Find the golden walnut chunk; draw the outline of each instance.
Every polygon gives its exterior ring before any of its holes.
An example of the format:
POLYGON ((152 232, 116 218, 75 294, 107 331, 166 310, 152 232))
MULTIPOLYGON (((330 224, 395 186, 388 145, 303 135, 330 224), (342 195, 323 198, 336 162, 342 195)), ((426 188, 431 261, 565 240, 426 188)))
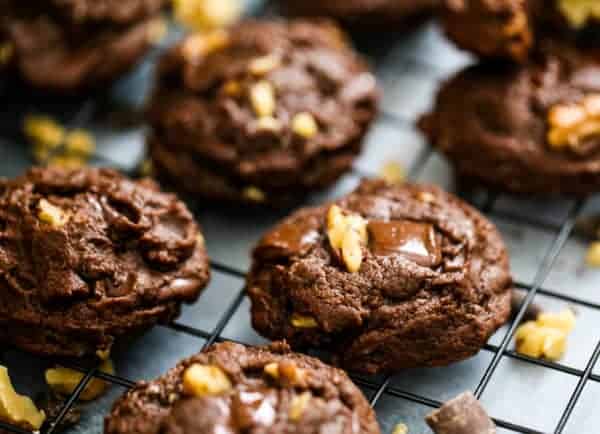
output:
MULTIPOLYGON (((75 389, 84 377, 83 373, 66 368, 60 367, 46 370, 45 375, 46 382, 51 389, 57 393, 63 395, 71 395, 75 389)), ((102 395, 109 388, 109 383, 98 378, 92 378, 80 395, 80 399, 86 401, 90 401, 95 399, 102 395)), ((107 359, 97 368, 102 372, 107 374, 114 375, 114 367, 112 361, 107 359)))
POLYGON ((212 30, 218 28, 226 27, 238 20, 242 12, 242 5, 240 0, 173 0, 173 9, 176 20, 188 27, 195 30, 212 30))
POLYGON ((33 143, 50 149, 58 147, 63 142, 65 135, 65 129, 60 124, 50 117, 34 115, 27 115, 25 118, 23 127, 25 136, 33 143))
POLYGON ((291 315, 290 321, 293 326, 297 328, 315 328, 319 326, 315 318, 308 316, 295 313, 291 315))
POLYGON ((380 171, 380 176, 387 182, 394 185, 402 184, 406 178, 406 172, 403 166, 398 162, 394 161, 390 161, 385 163, 382 167, 380 171))
POLYGON ((408 434, 409 432, 408 428, 405 424, 401 423, 396 425, 392 434, 408 434))
POLYGON ((41 199, 38 204, 38 218, 42 221, 49 224, 53 227, 58 228, 63 226, 67 223, 69 218, 66 212, 60 208, 52 204, 45 199, 41 199))
POLYGON ((197 59, 223 49, 228 45, 230 40, 228 32, 222 29, 218 29, 205 34, 196 34, 186 39, 182 47, 182 51, 183 55, 188 61, 193 62, 197 59))
POLYGON ((591 243, 586 254, 586 262, 588 266, 593 267, 600 267, 600 241, 596 241, 591 243))
POLYGON ((193 364, 184 371, 183 380, 183 389, 186 394, 198 397, 219 395, 228 391, 232 388, 232 384, 228 376, 220 367, 213 365, 193 364))
POLYGON ((281 57, 271 54, 265 56, 259 57, 252 60, 249 64, 248 68, 251 73, 258 76, 264 75, 272 71, 277 68, 281 65, 281 57))
POLYGON ((84 157, 88 157, 92 155, 96 148, 95 138, 88 132, 82 129, 75 129, 66 134, 65 140, 65 150, 68 155, 75 155, 84 157))
POLYGON ((294 422, 298 422, 301 418, 309 403, 312 397, 310 392, 306 391, 299 395, 295 395, 292 399, 290 404, 289 415, 290 420, 294 422))
POLYGON ((597 0, 558 0, 558 8, 571 26, 577 29, 586 25, 591 20, 593 19, 600 20, 600 2, 597 0))
POLYGON ((368 240, 367 227, 367 221, 360 216, 355 214, 345 215, 337 205, 332 205, 328 211, 327 222, 328 237, 332 248, 336 251, 340 253, 348 271, 354 273, 359 271, 363 259, 362 246, 366 244, 368 240))
POLYGON ((317 135, 319 131, 319 127, 314 117, 311 113, 306 112, 302 112, 295 115, 292 120, 292 131, 299 136, 305 139, 310 139, 317 135))
POLYGON ((559 150, 567 148, 577 150, 586 140, 596 137, 600 139, 600 94, 590 94, 584 98, 580 103, 570 104, 559 104, 550 109, 548 116, 549 129, 547 139, 551 147, 559 150))
POLYGON ((270 377, 281 382, 291 386, 298 386, 304 383, 306 374, 304 370, 300 368, 292 361, 283 361, 279 363, 273 362, 264 366, 264 373, 270 377))
POLYGON ((571 310, 566 310, 559 313, 541 313, 536 320, 523 323, 517 330, 515 335, 517 352, 524 355, 535 358, 544 358, 554 361, 559 360, 563 355, 566 349, 567 338, 569 334, 575 326, 575 316, 571 310))
POLYGON ((28 429, 39 430, 43 423, 46 417, 43 411, 38 410, 32 400, 28 397, 20 395, 15 391, 12 384, 6 367, 0 365, 0 420, 28 429))
POLYGON ((276 100, 274 87, 271 83, 265 80, 261 80, 252 86, 250 90, 250 101, 255 112, 258 117, 272 117, 275 112, 276 106, 276 100))
POLYGON ((242 192, 242 196, 250 201, 258 203, 263 202, 266 200, 266 196, 264 192, 258 188, 254 186, 249 186, 245 188, 244 188, 242 192))

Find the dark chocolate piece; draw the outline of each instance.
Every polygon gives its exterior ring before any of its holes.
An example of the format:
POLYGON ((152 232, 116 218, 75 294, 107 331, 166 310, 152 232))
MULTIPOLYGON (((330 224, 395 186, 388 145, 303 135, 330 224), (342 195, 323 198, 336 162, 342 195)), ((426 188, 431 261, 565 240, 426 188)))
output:
POLYGON ((426 422, 436 434, 496 434, 496 426, 480 403, 471 392, 465 392, 447 402, 440 408, 426 416, 426 422))

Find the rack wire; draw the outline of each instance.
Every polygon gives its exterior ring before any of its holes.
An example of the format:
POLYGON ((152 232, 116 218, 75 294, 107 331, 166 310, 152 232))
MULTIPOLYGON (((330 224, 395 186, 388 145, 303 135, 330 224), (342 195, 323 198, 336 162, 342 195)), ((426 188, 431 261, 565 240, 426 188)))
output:
MULTIPOLYGON (((579 306, 584 306, 600 313, 600 304, 560 293, 544 287, 545 282, 566 242, 571 234, 576 220, 587 203, 586 198, 573 202, 565 217, 557 225, 529 216, 522 216, 495 209, 494 205, 503 194, 487 191, 483 203, 479 208, 485 214, 491 217, 497 217, 515 224, 543 228, 555 233, 554 239, 548 247, 534 277, 531 282, 516 282, 515 287, 528 292, 511 322, 506 333, 498 345, 486 344, 482 350, 493 354, 475 389, 475 396, 480 399, 497 372, 500 362, 505 358, 515 359, 535 366, 560 372, 577 378, 577 384, 568 401, 553 432, 559 434, 563 432, 588 381, 600 383, 600 375, 594 374, 593 369, 600 356, 600 341, 596 346, 584 369, 578 369, 555 362, 531 358, 509 349, 509 345, 521 320, 537 294, 579 306)), ((89 382, 96 378, 126 388, 132 388, 136 383, 131 379, 102 372, 95 367, 89 367, 74 361, 61 361, 61 365, 85 374, 72 394, 65 399, 57 417, 46 425, 41 434, 54 434, 67 414, 79 400, 80 395, 89 382)), ((421 394, 414 393, 392 384, 392 378, 388 376, 381 379, 368 378, 351 374, 352 379, 360 386, 372 393, 370 403, 374 408, 383 396, 390 396, 432 408, 439 408, 444 403, 421 394)), ((164 326, 172 330, 206 340, 202 348, 226 339, 221 335, 247 297, 243 286, 237 292, 216 323, 212 331, 175 322, 164 326)), ((84 125, 92 118, 97 102, 92 98, 84 101, 69 122, 74 125, 84 125)), ((416 180, 423 171, 434 153, 430 145, 425 145, 409 172, 409 179, 416 180)), ((533 428, 504 419, 494 419, 497 426, 516 432, 531 434, 544 434, 533 428)), ((245 271, 212 260, 212 269, 237 278, 245 278, 245 271)), ((380 116, 380 122, 405 126, 410 120, 386 111, 380 116)), ((18 434, 34 434, 19 427, 0 421, 0 430, 18 434)), ((129 172, 103 156, 97 156, 101 163, 129 172)), ((5 137, 0 130, 0 141, 14 142, 21 139, 13 134, 5 137)), ((357 177, 370 176, 355 167, 352 173, 357 177)), ((422 68, 431 68, 431 65, 421 64, 422 68)), ((156 57, 159 50, 151 57, 156 57)), ((202 298, 197 302, 202 303, 202 298)))

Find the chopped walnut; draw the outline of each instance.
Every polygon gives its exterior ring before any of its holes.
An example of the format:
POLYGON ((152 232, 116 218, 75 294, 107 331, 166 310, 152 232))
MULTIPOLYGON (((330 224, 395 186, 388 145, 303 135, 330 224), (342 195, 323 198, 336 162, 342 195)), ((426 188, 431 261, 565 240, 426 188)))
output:
POLYGON ((580 103, 574 104, 560 104, 551 108, 548 115, 549 130, 547 139, 551 147, 555 149, 559 149, 570 148, 576 150, 583 144, 585 140, 595 137, 600 138, 600 94, 590 94, 583 99, 580 103))
POLYGON ((257 126, 260 131, 265 131, 278 132, 281 130, 282 126, 281 122, 276 118, 269 116, 259 118, 257 122, 257 126))
POLYGON ((273 85, 269 82, 265 80, 262 80, 252 86, 250 90, 250 100, 253 108, 257 116, 262 117, 270 117, 275 113, 276 103, 275 91, 273 85))
POLYGON ((230 380, 226 373, 219 367, 215 365, 209 365, 193 364, 184 371, 183 380, 183 389, 186 394, 199 397, 206 396, 219 395, 224 393, 231 389, 232 385, 230 380))
POLYGON ((387 161, 382 167, 380 171, 380 176, 387 182, 395 185, 400 184, 404 182, 406 178, 406 172, 403 166, 399 162, 393 161, 387 161))
POLYGON ((278 56, 272 54, 261 57, 253 59, 249 64, 248 69, 251 73, 257 76, 261 76, 266 74, 272 71, 277 68, 281 65, 281 58, 278 56))
POLYGON ((541 313, 536 320, 523 323, 517 330, 515 335, 517 352, 535 358, 544 358, 555 361, 560 359, 566 350, 567 336, 571 332, 575 325, 575 318, 572 310, 566 310, 558 314, 550 313, 541 313))
POLYGON ((435 202, 435 195, 432 194, 432 193, 424 191, 418 193, 417 197, 419 201, 427 203, 431 203, 435 202))
POLYGON ((229 96, 237 96, 241 94, 242 90, 241 84, 237 81, 233 80, 229 80, 231 81, 227 81, 223 86, 222 89, 225 94, 229 96))
POLYGON ((277 363, 273 362, 266 365, 265 365, 263 369, 265 373, 269 376, 274 379, 279 379, 279 366, 277 363))
POLYGON ((577 29, 581 28, 587 24, 592 19, 600 20, 600 2, 597 0, 558 0, 558 8, 571 26, 577 29))
POLYGON ((182 51, 185 58, 192 62, 197 59, 223 49, 229 44, 229 35, 227 31, 223 30, 214 30, 209 33, 203 34, 197 34, 187 38, 183 44, 182 51))
POLYGON ((313 317, 302 315, 294 313, 291 317, 290 321, 293 326, 297 328, 314 328, 318 327, 318 323, 313 317))
POLYGON ((240 18, 242 11, 242 5, 240 0, 173 0, 174 15, 176 20, 190 28, 197 30, 210 30, 229 26, 240 18))
POLYGON ((302 112, 295 115, 292 120, 292 131, 299 136, 306 139, 310 139, 317 135, 319 131, 319 127, 314 117, 311 113, 306 112, 302 112))
POLYGON ((591 243, 588 249, 586 256, 586 262, 588 266, 593 267, 600 267, 600 241, 596 241, 591 243))
POLYGON ((24 132, 26 136, 32 143, 42 145, 47 148, 55 148, 61 145, 65 136, 65 129, 57 122, 53 119, 46 116, 26 115, 24 122, 24 132))
POLYGON ((52 204, 45 199, 41 199, 38 203, 38 218, 42 221, 49 224, 54 227, 58 228, 64 226, 68 221, 69 217, 67 213, 60 208, 52 204))
POLYGON ((28 397, 20 395, 15 391, 12 384, 6 367, 0 365, 0 420, 29 429, 39 430, 43 423, 46 417, 43 411, 38 410, 32 400, 28 397))
POLYGON ((408 434, 409 432, 408 428, 405 424, 401 423, 396 425, 392 434, 408 434))
POLYGON ((68 132, 65 138, 65 150, 67 154, 88 157, 92 155, 96 148, 95 138, 88 132, 82 129, 75 129, 69 132, 68 132))
MULTIPOLYGON (((46 370, 45 374, 45 378, 48 385, 53 391, 61 395, 71 395, 75 389, 84 377, 83 373, 66 368, 58 367, 46 370)), ((80 395, 80 399, 87 401, 93 400, 105 393, 110 384, 98 378, 93 378, 86 386, 80 395)), ((107 359, 99 366, 99 371, 109 374, 114 375, 114 367, 111 360, 107 359)))
POLYGON ((362 246, 366 244, 368 240, 367 227, 367 221, 360 216, 355 214, 345 215, 337 205, 332 205, 328 211, 327 222, 328 235, 331 247, 336 251, 341 253, 342 258, 348 270, 353 273, 359 270, 363 259, 362 246))
POLYGON ((293 361, 283 361, 279 363, 273 362, 264 366, 264 373, 270 377, 280 382, 290 386, 298 386, 304 384, 305 378, 305 371, 297 366, 293 361))
POLYGON ((50 157, 47 161, 48 165, 52 166, 56 166, 68 169, 77 169, 83 167, 88 163, 86 158, 74 155, 56 155, 50 157))
POLYGON ((253 202, 257 202, 258 203, 263 202, 266 200, 266 196, 264 192, 258 188, 254 186, 247 186, 242 192, 243 197, 253 202))
POLYGON ((294 422, 298 422, 301 418, 309 403, 313 395, 307 391, 299 395, 295 395, 292 399, 290 404, 289 415, 290 420, 294 422))

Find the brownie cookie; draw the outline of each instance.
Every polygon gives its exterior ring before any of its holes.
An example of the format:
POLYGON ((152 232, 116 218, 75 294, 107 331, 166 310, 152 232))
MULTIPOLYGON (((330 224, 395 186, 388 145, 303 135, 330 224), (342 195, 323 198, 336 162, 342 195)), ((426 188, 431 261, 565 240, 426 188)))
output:
POLYGON ((0 181, 0 342, 8 343, 32 352, 46 355, 75 356, 106 354, 115 339, 140 332, 158 322, 166 322, 178 315, 181 303, 194 301, 209 279, 209 269, 202 236, 189 211, 174 195, 161 193, 152 181, 133 182, 109 169, 84 169, 72 171, 56 168, 33 168, 24 175, 11 181, 0 181))
POLYGON ((320 17, 331 17, 353 28, 371 29, 402 30, 401 26, 413 24, 417 18, 429 15, 438 4, 440 0, 305 0, 301 1, 293 0, 280 0, 286 13, 290 15, 320 17))
POLYGON ((600 28, 600 4, 594 1, 566 0, 444 0, 443 22, 448 36, 462 48, 469 50, 480 56, 489 57, 509 58, 521 62, 526 60, 531 50, 546 36, 559 37, 564 40, 580 41, 585 45, 589 36, 586 30, 600 28))
POLYGON ((345 373, 308 356, 292 353, 285 343, 274 343, 267 347, 249 347, 232 343, 214 344, 203 352, 183 361, 163 376, 153 381, 140 383, 116 402, 105 422, 104 434, 233 434, 250 433, 273 434, 379 434, 380 431, 373 412, 359 389, 353 384, 345 373))
POLYGON ((506 249, 495 227, 473 208, 438 188, 413 185, 391 186, 382 180, 364 181, 355 192, 333 203, 297 211, 264 236, 254 251, 254 259, 247 285, 252 304, 252 324, 263 335, 273 339, 286 338, 296 349, 309 346, 322 348, 332 352, 337 363, 348 369, 369 373, 394 372, 402 368, 443 365, 472 356, 482 347, 494 331, 506 321, 510 313, 511 283, 506 249))
POLYGON ((577 50, 570 46, 547 43, 543 50, 523 66, 486 63, 468 68, 446 83, 439 92, 433 112, 422 119, 420 125, 433 144, 451 160, 460 178, 484 184, 495 189, 523 193, 584 195, 600 190, 600 50, 577 50))
POLYGON ((154 169, 160 178, 182 191, 212 199, 236 202, 284 202, 329 185, 350 168, 352 162, 361 149, 363 138, 377 110, 378 92, 374 77, 365 64, 347 44, 341 31, 329 21, 245 21, 228 30, 189 37, 169 52, 160 64, 158 82, 148 110, 152 131, 149 143, 154 169))
POLYGON ((4 0, 1 4, 8 41, 12 52, 12 60, 18 75, 31 85, 47 90, 73 92, 86 88, 97 87, 111 81, 134 65, 144 54, 152 42, 152 29, 165 0, 39 0, 33 2, 24 2, 16 0, 4 0))

